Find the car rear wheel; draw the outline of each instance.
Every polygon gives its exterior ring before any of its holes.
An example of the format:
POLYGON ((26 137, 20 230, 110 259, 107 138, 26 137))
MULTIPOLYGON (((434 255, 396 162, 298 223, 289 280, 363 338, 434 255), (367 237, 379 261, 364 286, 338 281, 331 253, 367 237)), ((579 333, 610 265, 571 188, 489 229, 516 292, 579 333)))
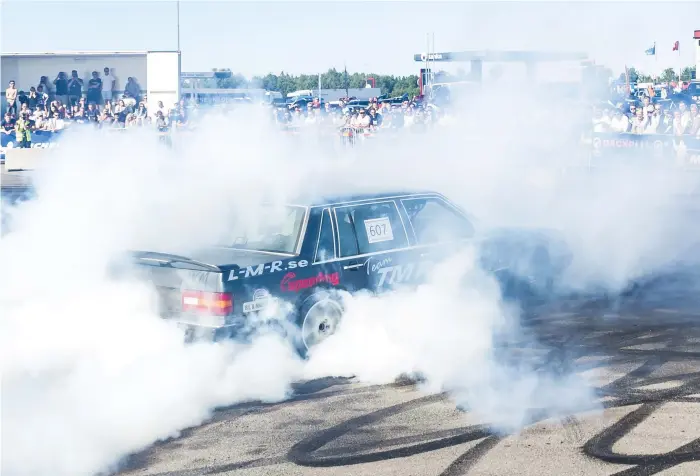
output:
POLYGON ((344 310, 342 305, 338 300, 328 293, 322 292, 313 295, 307 299, 300 312, 301 322, 300 321, 301 339, 300 351, 304 356, 315 346, 319 344, 336 332, 342 318, 344 310))

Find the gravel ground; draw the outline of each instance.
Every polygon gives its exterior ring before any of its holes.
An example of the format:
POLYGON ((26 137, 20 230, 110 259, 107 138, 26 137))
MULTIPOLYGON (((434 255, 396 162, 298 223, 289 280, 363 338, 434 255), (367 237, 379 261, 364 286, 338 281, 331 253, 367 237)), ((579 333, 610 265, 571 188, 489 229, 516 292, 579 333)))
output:
POLYGON ((120 475, 354 475, 358 476, 557 475, 700 475, 700 325, 698 305, 644 308, 625 307, 616 315, 599 306, 561 305, 542 311, 529 324, 554 351, 578 356, 569 363, 596 383, 603 409, 575 415, 533 418, 534 422, 517 435, 496 435, 472 415, 458 410, 446 395, 424 395, 411 381, 382 386, 370 386, 348 379, 325 379, 299 384, 295 399, 279 404, 247 404, 221 410, 206 424, 184 431, 179 438, 160 443, 130 459, 120 475))

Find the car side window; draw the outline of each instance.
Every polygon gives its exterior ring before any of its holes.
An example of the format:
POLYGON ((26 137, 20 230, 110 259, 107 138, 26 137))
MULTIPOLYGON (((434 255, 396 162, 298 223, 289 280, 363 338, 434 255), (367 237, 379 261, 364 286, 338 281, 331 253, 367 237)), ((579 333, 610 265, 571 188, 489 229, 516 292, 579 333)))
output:
POLYGON ((314 262, 326 261, 335 258, 335 247, 333 231, 333 227, 331 219, 330 210, 326 208, 322 213, 315 257, 314 262))
POLYGON ((440 199, 436 198, 425 198, 423 199, 404 199, 402 202, 411 222, 418 244, 432 244, 468 238, 472 237, 475 229, 469 219, 440 199))
POLYGON ((355 236, 355 230, 349 208, 336 208, 337 226, 339 242, 339 257, 344 257, 359 255, 357 240, 355 236))
POLYGON ((356 234, 359 253, 361 254, 385 251, 402 248, 408 246, 408 239, 397 208, 394 202, 381 202, 370 204, 366 204, 349 207, 356 234))

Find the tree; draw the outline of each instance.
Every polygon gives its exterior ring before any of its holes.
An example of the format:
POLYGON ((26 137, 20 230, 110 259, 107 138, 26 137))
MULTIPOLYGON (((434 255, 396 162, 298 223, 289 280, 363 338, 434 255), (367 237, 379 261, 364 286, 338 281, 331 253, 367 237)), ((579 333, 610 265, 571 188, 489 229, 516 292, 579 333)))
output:
POLYGON ((678 75, 676 71, 672 68, 668 68, 663 71, 659 77, 659 81, 667 83, 676 82, 678 81, 678 75))
MULTIPOLYGON (((637 68, 631 67, 627 69, 627 73, 629 77, 629 80, 630 84, 634 84, 634 83, 638 82, 639 74, 636 69, 637 68)), ((622 78, 624 81, 624 73, 622 73, 622 78)))
POLYGON ((695 73, 696 75, 696 68, 697 67, 694 66, 690 67, 686 67, 682 70, 681 75, 681 81, 690 81, 692 78, 695 73))
MULTIPOLYGON (((278 74, 270 73, 264 76, 253 77, 249 80, 239 74, 233 74, 230 69, 212 69, 217 77, 210 80, 202 80, 198 82, 198 86, 204 88, 241 88, 252 87, 261 88, 271 91, 278 91, 284 95, 297 90, 318 90, 319 74, 302 74, 298 76, 292 76, 282 71, 278 74)), ((345 73, 330 68, 327 72, 321 74, 322 88, 327 89, 364 88, 369 77, 374 77, 376 86, 381 89, 382 93, 391 96, 399 96, 407 92, 412 97, 419 93, 417 84, 418 80, 418 75, 400 76, 359 73, 348 74, 346 79, 345 73)))
MULTIPOLYGON (((654 82, 655 79, 660 82, 675 82, 679 80, 678 71, 673 68, 667 68, 656 78, 650 75, 642 73, 637 70, 633 67, 629 67, 628 72, 631 85, 638 82, 654 82)), ((680 81, 689 81, 691 80, 696 68, 693 66, 689 66, 682 69, 680 76, 680 81)), ((625 76, 624 72, 619 75, 619 82, 625 82, 625 76)))

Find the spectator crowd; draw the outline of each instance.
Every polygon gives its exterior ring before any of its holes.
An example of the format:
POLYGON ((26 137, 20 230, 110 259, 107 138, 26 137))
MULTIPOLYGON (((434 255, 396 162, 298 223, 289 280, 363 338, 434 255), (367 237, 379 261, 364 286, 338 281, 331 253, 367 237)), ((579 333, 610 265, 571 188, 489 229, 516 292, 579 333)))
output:
POLYGON ((389 100, 383 101, 374 98, 364 101, 345 98, 331 102, 324 102, 314 98, 300 105, 292 103, 290 106, 274 107, 272 115, 274 121, 282 127, 301 128, 309 126, 324 126, 342 129, 350 129, 363 132, 374 132, 381 129, 413 128, 419 129, 447 121, 444 112, 423 101, 419 96, 410 100, 406 99, 399 102, 389 100))
POLYGON ((136 78, 129 77, 123 91, 115 91, 115 80, 109 67, 105 67, 103 77, 97 71, 93 71, 86 85, 74 69, 69 77, 65 72, 59 72, 53 82, 43 75, 36 86, 31 86, 29 91, 18 90, 14 80, 10 80, 5 92, 6 108, 0 123, 0 134, 14 135, 19 147, 30 147, 32 134, 37 131, 56 132, 76 124, 90 124, 100 128, 124 129, 134 127, 152 127, 161 132, 166 132, 173 127, 184 126, 187 122, 187 111, 183 100, 167 110, 162 102, 158 102, 156 110, 149 114, 146 96, 142 94, 136 78))
POLYGON ((593 113, 593 131, 600 133, 606 132, 640 134, 665 134, 677 136, 688 136, 700 139, 700 116, 698 104, 690 98, 669 98, 665 94, 655 95, 652 88, 651 92, 643 91, 639 99, 629 100, 601 107, 595 107, 593 113))

